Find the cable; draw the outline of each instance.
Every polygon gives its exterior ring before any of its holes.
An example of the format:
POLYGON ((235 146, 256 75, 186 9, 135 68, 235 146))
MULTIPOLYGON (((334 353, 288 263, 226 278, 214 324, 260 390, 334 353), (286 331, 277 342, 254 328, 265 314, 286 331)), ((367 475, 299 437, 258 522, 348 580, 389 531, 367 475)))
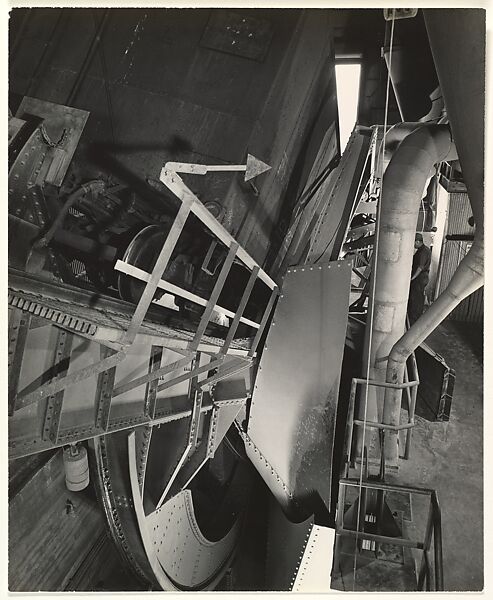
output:
POLYGON ((322 185, 327 179, 330 174, 338 165, 340 161, 340 156, 336 154, 313 180, 302 192, 297 203, 297 208, 292 220, 297 218, 322 185))
POLYGON ((243 455, 236 449, 234 445, 231 441, 226 434, 223 440, 225 444, 232 453, 236 455, 239 460, 244 463, 248 461, 245 455, 243 455))
MULTIPOLYGON (((377 226, 375 229, 374 261, 373 274, 373 283, 371 293, 371 300, 367 321, 370 324, 368 346, 368 357, 366 374, 365 397, 363 424, 363 432, 361 450, 361 463, 358 489, 359 487, 358 507, 356 525, 355 548, 353 568, 353 591, 355 591, 357 560, 357 554, 359 538, 359 526, 361 514, 361 503, 363 476, 363 458, 365 445, 369 386, 370 376, 371 355, 374 309, 377 269, 377 263, 378 249, 380 234, 380 221, 381 201, 383 189, 383 172, 381 180, 380 196, 377 209, 377 226)), ((390 86, 390 77, 392 62, 392 57, 395 17, 395 9, 392 10, 391 32, 389 50, 389 60, 387 80, 384 120, 380 167, 381 170, 383 166, 387 125, 390 86)))

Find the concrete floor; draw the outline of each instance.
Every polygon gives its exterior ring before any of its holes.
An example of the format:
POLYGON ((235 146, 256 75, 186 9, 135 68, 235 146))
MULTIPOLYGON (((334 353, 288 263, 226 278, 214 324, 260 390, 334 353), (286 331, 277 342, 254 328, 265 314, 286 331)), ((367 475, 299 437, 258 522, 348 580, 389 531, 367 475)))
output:
POLYGON ((477 591, 483 589, 483 371, 482 326, 447 322, 439 327, 425 342, 445 359, 448 365, 456 370, 456 379, 449 422, 429 422, 417 417, 410 460, 402 461, 399 470, 399 482, 437 489, 442 512, 442 524, 445 591, 477 591))

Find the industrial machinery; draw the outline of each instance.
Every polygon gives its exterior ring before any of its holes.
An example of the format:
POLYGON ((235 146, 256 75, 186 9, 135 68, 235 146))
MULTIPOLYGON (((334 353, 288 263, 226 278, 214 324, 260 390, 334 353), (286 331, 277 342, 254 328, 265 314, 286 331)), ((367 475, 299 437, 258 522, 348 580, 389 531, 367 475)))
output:
MULTIPOLYGON (((432 111, 413 114, 407 85, 415 70, 402 46, 393 47, 394 31, 404 21, 417 19, 417 11, 404 9, 378 11, 389 36, 384 51, 389 73, 384 121, 355 127, 342 157, 339 152, 334 85, 323 65, 334 66, 334 43, 312 11, 291 13, 282 27, 293 27, 283 60, 268 15, 211 11, 198 45, 213 72, 213 60, 274 61, 281 61, 257 108, 256 119, 229 161, 216 150, 198 150, 177 139, 165 149, 150 146, 153 159, 135 159, 138 176, 115 158, 122 148, 98 142, 98 126, 86 131, 101 115, 88 109, 94 56, 99 55, 109 110, 111 86, 133 95, 137 84, 131 61, 119 80, 101 41, 111 24, 112 9, 93 13, 94 38, 64 103, 39 92, 18 97, 9 116, 9 332, 10 590, 96 589, 104 554, 112 551, 133 579, 102 589, 179 590, 246 590, 245 573, 266 561, 269 573, 256 589, 307 591, 444 589, 439 502, 435 490, 399 482, 399 462, 409 457, 419 389, 439 407, 432 418, 449 418, 454 372, 422 342, 456 305, 482 285, 482 178, 476 175, 482 159, 484 98, 483 47, 468 43, 467 31, 485 28, 480 12, 423 11, 433 59, 420 99, 432 111), (461 167, 475 219, 475 241, 442 296, 407 330, 406 311, 415 230, 433 228, 433 201, 422 202, 430 180, 442 163, 461 167), (23 541, 33 526, 25 518, 37 497, 50 504, 49 490, 63 469, 69 494, 60 528, 92 549, 79 557, 75 542, 63 553, 70 576, 63 576, 39 558, 44 539, 38 535, 29 554, 23 541), (403 531, 412 496, 430 512, 417 540, 403 531), (313 68, 310 104, 293 92, 306 75, 305 60, 312 53, 323 61, 313 68), (402 122, 391 128, 387 116, 392 83, 402 122), (465 127, 459 113, 467 105, 471 119, 465 127), (457 85, 454 63, 469 85, 457 85), (421 371, 433 373, 425 387, 420 383, 421 371), (318 113, 311 109, 319 97, 326 102, 318 113), (441 376, 427 360, 441 363, 441 376), (98 537, 102 520, 108 535, 98 537)), ((130 53, 147 73, 139 35, 153 22, 144 12, 120 61, 130 53)), ((211 96, 201 114, 211 139, 224 127, 209 124, 216 97, 211 96)), ((12 43, 17 51, 32 15, 26 14, 12 43)), ((268 80, 263 71, 256 81, 253 66, 249 75, 259 88, 268 80)), ((193 102, 179 118, 195 119, 193 102)), ((189 18, 180 11, 163 11, 172 19, 189 18)), ((190 89, 180 88, 180 110, 190 89)))

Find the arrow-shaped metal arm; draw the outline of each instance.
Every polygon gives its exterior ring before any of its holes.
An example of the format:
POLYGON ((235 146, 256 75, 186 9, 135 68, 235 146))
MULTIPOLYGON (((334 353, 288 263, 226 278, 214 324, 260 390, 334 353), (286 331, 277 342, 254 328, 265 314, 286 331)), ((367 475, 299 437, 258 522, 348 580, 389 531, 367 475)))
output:
POLYGON ((238 172, 245 171, 245 182, 272 168, 249 153, 247 154, 247 161, 245 165, 208 165, 189 163, 167 162, 164 167, 164 169, 171 172, 192 174, 199 175, 204 175, 212 171, 221 172, 234 171, 238 172))
POLYGON ((204 175, 209 172, 216 171, 246 171, 246 165, 207 165, 187 163, 167 162, 165 165, 165 169, 179 173, 186 173, 198 175, 204 175))

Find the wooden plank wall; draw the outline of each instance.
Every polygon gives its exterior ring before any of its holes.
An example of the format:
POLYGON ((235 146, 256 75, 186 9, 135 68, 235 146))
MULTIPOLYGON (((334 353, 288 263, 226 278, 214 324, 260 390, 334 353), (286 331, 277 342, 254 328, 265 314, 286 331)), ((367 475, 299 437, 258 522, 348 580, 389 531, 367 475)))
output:
POLYGON ((37 591, 63 591, 99 538, 105 534, 104 516, 90 488, 78 493, 69 492, 66 488, 61 449, 59 450, 17 491, 9 503, 9 590, 18 592, 37 591))

